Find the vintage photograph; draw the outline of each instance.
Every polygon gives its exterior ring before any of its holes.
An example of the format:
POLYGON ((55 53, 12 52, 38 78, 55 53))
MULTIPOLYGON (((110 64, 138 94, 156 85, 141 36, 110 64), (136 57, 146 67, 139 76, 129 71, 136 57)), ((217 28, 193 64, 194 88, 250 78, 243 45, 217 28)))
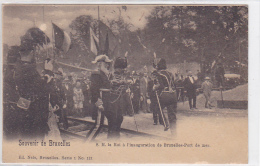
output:
POLYGON ((5 163, 100 163, 181 164, 191 163, 195 164, 248 164, 248 5, 82 5, 42 5, 3 4, 2 9, 2 34, 3 126, 2 158, 5 163))

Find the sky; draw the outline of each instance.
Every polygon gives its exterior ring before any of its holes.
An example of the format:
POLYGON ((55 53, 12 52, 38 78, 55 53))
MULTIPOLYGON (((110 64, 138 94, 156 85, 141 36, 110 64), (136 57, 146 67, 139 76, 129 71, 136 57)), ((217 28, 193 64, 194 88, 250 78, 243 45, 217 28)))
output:
MULTIPOLYGON (((3 7, 3 42, 10 46, 15 45, 20 45, 20 37, 25 34, 28 29, 35 26, 45 31, 45 32, 51 39, 52 30, 51 21, 67 32, 70 32, 69 24, 77 17, 81 15, 91 15, 97 19, 98 17, 98 6, 94 5, 29 5, 7 5, 3 7)), ((119 18, 119 8, 121 8, 121 14, 125 21, 134 25, 133 30, 138 28, 142 29, 147 22, 146 18, 150 13, 154 6, 141 6, 143 5, 135 6, 133 5, 127 6, 127 10, 123 10, 121 6, 110 6, 112 5, 102 6, 102 4, 99 8, 100 12, 100 19, 105 22, 109 19, 119 18)))

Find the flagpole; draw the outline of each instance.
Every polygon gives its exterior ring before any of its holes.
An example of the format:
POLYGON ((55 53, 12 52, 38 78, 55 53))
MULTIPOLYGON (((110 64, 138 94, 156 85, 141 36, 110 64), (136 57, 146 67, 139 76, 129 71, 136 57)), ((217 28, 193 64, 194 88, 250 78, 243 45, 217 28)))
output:
POLYGON ((52 27, 52 49, 53 59, 55 59, 54 49, 55 45, 54 32, 53 23, 51 19, 52 27))
MULTIPOLYGON (((47 58, 49 58, 49 54, 48 53, 49 51, 47 46, 48 42, 47 44, 47 38, 46 34, 44 35, 45 39, 45 44, 47 48, 46 49, 47 58)), ((43 18, 43 25, 47 25, 45 24, 44 11, 44 6, 42 6, 43 8, 42 7, 43 11, 43 16, 42 14, 43 18)))
POLYGON ((98 6, 98 32, 99 46, 100 49, 100 42, 101 44, 100 39, 100 17, 99 4, 98 6))

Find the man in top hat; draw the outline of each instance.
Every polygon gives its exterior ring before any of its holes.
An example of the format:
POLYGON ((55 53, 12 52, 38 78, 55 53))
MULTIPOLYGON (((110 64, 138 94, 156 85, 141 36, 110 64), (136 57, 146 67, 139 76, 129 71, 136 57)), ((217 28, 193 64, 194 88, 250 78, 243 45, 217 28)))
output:
POLYGON ((213 85, 210 81, 210 78, 209 77, 205 77, 205 81, 202 83, 201 88, 203 90, 203 94, 204 94, 206 100, 205 104, 205 108, 209 108, 211 109, 210 99, 211 95, 211 90, 212 92, 213 85))
POLYGON ((49 109, 49 103, 48 90, 46 80, 42 79, 40 75, 36 69, 36 64, 34 58, 34 43, 30 40, 26 39, 21 41, 20 52, 21 57, 21 61, 17 64, 14 78, 16 85, 19 98, 17 102, 17 107, 20 111, 20 118, 21 122, 19 127, 21 131, 21 138, 31 138, 35 139, 36 138, 43 139, 47 133, 49 129, 47 124, 49 109))
POLYGON ((193 109, 197 109, 196 106, 196 83, 191 71, 188 71, 188 73, 186 79, 184 81, 184 88, 186 89, 188 98, 189 100, 189 105, 191 110, 193 109))

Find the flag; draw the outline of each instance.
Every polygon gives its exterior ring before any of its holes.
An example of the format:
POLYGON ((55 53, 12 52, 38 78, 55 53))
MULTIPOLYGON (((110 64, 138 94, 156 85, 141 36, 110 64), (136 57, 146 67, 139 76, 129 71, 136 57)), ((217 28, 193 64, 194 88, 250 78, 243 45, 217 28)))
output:
POLYGON ((54 31, 54 37, 55 43, 55 47, 62 51, 66 53, 66 51, 67 53, 69 49, 71 44, 71 40, 69 35, 64 31, 56 25, 53 23, 52 23, 54 31))
POLYGON ((110 28, 102 22, 100 21, 99 27, 100 29, 100 35, 99 40, 100 38, 99 44, 100 48, 105 48, 106 42, 108 39, 109 51, 107 54, 112 55, 113 53, 113 56, 118 56, 115 54, 118 54, 118 49, 119 41, 116 36, 115 36, 110 28))
POLYGON ((99 40, 94 33, 94 32, 90 26, 90 50, 96 55, 98 55, 99 47, 98 49, 99 40))

